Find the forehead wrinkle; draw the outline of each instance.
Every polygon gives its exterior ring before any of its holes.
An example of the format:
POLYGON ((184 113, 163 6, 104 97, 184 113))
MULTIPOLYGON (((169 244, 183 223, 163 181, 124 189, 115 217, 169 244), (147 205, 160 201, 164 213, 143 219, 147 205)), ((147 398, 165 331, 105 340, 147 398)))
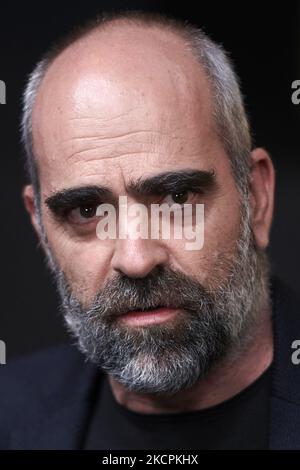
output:
POLYGON ((74 138, 71 137, 62 141, 62 145, 65 149, 64 153, 68 153, 67 162, 73 159, 83 161, 83 156, 86 161, 94 160, 94 154, 99 152, 99 159, 125 156, 145 154, 149 155, 158 155, 161 153, 177 153, 184 148, 183 142, 180 136, 168 132, 143 129, 128 132, 116 135, 97 136, 78 136, 74 138))
MULTIPOLYGON (((105 122, 107 119, 107 117, 95 116, 80 116, 76 117, 69 117, 69 120, 72 121, 77 121, 79 120, 84 121, 88 120, 95 121, 101 121, 103 124, 103 120, 105 122)), ((128 114, 128 111, 127 111, 117 115, 108 117, 110 118, 108 119, 112 121, 122 118, 128 114)), ((138 106, 134 106, 136 107, 132 107, 131 111, 132 111, 138 108, 138 106)))
POLYGON ((139 135, 150 134, 150 135, 159 134, 165 136, 169 136, 170 134, 169 133, 158 130, 143 129, 139 129, 139 130, 132 131, 128 131, 123 133, 111 135, 112 134, 100 135, 98 134, 77 136, 73 136, 67 139, 62 140, 62 143, 79 140, 90 140, 94 141, 109 140, 118 139, 126 137, 130 137, 139 135))
MULTIPOLYGON (((120 159, 121 158, 134 155, 145 154, 146 156, 155 155, 159 155, 159 152, 149 152, 151 151, 144 152, 140 151, 140 152, 135 151, 133 152, 128 152, 117 155, 116 154, 109 156, 101 156, 101 158, 81 159, 75 160, 71 163, 78 164, 91 163, 96 162, 94 163, 99 163, 104 160, 120 159)), ((72 159, 76 155, 82 155, 88 151, 85 150, 72 155, 71 154, 68 158, 67 156, 67 161, 72 159)), ((94 149, 89 150, 93 152, 96 150, 98 151, 98 148, 94 149)))

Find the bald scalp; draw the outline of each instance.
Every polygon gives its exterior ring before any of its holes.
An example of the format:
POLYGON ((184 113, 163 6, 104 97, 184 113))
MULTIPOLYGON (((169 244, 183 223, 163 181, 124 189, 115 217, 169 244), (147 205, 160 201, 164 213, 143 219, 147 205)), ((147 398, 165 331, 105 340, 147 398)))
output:
POLYGON ((45 104, 47 98, 51 104, 61 93, 65 96, 76 97, 76 93, 80 85, 88 84, 97 79, 103 81, 103 94, 105 94, 107 82, 119 86, 119 100, 125 98, 121 91, 132 85, 132 92, 141 95, 141 99, 146 99, 147 94, 152 94, 153 101, 157 97, 171 105, 173 100, 177 106, 181 104, 183 98, 191 104, 195 103, 198 97, 203 95, 211 100, 210 91, 210 84, 203 67, 184 41, 182 37, 175 32, 163 29, 161 25, 154 24, 148 25, 147 29, 141 24, 135 22, 131 19, 115 19, 111 23, 102 25, 92 30, 70 44, 53 59, 46 70, 38 90, 33 108, 33 115, 38 103, 45 104), (40 98, 43 93, 45 97, 40 98))
MULTIPOLYGON (((51 70, 56 72, 63 80, 67 79, 58 66, 64 60, 68 60, 72 71, 79 71, 80 66, 84 66, 84 57, 86 53, 94 64, 101 63, 104 72, 104 61, 111 71, 113 66, 118 73, 118 78, 123 77, 124 85, 130 79, 137 82, 137 92, 140 83, 149 79, 147 83, 151 83, 151 78, 168 72, 171 63, 173 68, 168 77, 170 83, 185 90, 189 90, 190 94, 185 93, 180 102, 190 96, 195 96, 194 92, 205 89, 210 96, 210 111, 207 115, 206 120, 212 117, 216 131, 228 155, 237 186, 242 195, 247 195, 249 181, 251 140, 247 118, 239 88, 238 80, 229 59, 223 49, 209 38, 199 28, 188 23, 161 14, 136 11, 121 11, 123 12, 105 13, 67 35, 51 47, 39 62, 30 76, 24 92, 22 123, 21 121, 22 137, 26 153, 26 169, 38 199, 39 197, 39 169, 36 161, 37 151, 33 145, 33 109, 42 85, 49 79, 51 70), (187 80, 186 70, 191 67, 193 63, 195 76, 193 80, 187 80), (87 52, 87 45, 98 42, 93 54, 87 52), (147 62, 153 62, 151 73, 145 74, 149 68, 141 67, 142 62, 147 66, 147 62), (155 54, 150 54, 154 49, 151 40, 156 42, 155 54), (192 85, 198 81, 198 88, 192 85), (130 55, 136 61, 130 60, 130 55), (139 77, 139 69, 142 73, 139 77)), ((184 110, 180 107, 179 112, 191 112, 190 99, 184 110)), ((59 91, 53 84, 53 97, 59 91)), ((172 91, 162 87, 161 96, 167 91, 172 91)), ((170 101, 170 92, 165 99, 170 101)), ((162 82, 168 82, 165 76, 162 82)), ((156 87, 156 95, 160 89, 156 87)), ((121 88, 119 94, 123 98, 121 88)))

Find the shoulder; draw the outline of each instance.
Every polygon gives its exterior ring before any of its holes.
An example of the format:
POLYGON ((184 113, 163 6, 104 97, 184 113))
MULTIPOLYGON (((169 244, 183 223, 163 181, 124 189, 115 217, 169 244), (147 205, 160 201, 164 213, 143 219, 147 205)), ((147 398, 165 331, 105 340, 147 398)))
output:
POLYGON ((273 325, 274 347, 273 372, 273 395, 281 398, 292 403, 298 403, 300 406, 300 367, 294 364, 292 357, 294 350, 295 341, 300 341, 300 297, 298 293, 284 282, 277 278, 273 278, 271 286, 271 294, 273 306, 273 325))
POLYGON ((271 277, 270 290, 275 320, 275 327, 279 328, 283 328, 284 332, 294 334, 299 331, 300 323, 300 294, 292 288, 281 279, 277 277, 271 277))
POLYGON ((88 370, 93 369, 92 365, 86 362, 84 356, 73 346, 69 344, 63 344, 10 360, 8 359, 6 364, 0 366, 0 387, 1 395, 0 404, 1 416, 0 421, 2 421, 4 416, 9 414, 11 419, 20 409, 25 410, 33 407, 37 408, 42 401, 46 400, 50 397, 60 401, 66 399, 69 391, 73 385, 78 383, 88 370))

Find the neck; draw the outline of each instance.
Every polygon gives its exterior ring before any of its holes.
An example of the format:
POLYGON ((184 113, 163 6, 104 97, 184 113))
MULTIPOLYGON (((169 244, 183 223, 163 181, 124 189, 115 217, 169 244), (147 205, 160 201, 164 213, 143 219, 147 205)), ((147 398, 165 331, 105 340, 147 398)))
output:
POLYGON ((179 392, 172 396, 158 396, 154 394, 149 394, 131 391, 118 382, 109 375, 109 381, 114 397, 118 403, 132 411, 149 414, 172 413, 176 413, 199 410, 214 406, 232 397, 244 389, 256 380, 271 364, 273 357, 273 340, 271 316, 271 309, 269 305, 262 313, 260 323, 257 327, 252 340, 243 351, 238 354, 233 355, 229 355, 221 362, 205 377, 188 389, 179 392))

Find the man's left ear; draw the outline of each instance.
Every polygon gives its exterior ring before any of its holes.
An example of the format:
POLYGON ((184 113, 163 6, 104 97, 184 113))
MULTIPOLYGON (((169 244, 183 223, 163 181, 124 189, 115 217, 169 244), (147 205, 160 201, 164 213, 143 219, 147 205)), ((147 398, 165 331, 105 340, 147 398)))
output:
POLYGON ((267 151, 262 148, 256 148, 251 153, 251 168, 250 191, 251 217, 253 233, 254 233, 256 243, 259 248, 264 249, 269 245, 269 237, 273 215, 275 183, 275 170, 271 159, 267 151))

